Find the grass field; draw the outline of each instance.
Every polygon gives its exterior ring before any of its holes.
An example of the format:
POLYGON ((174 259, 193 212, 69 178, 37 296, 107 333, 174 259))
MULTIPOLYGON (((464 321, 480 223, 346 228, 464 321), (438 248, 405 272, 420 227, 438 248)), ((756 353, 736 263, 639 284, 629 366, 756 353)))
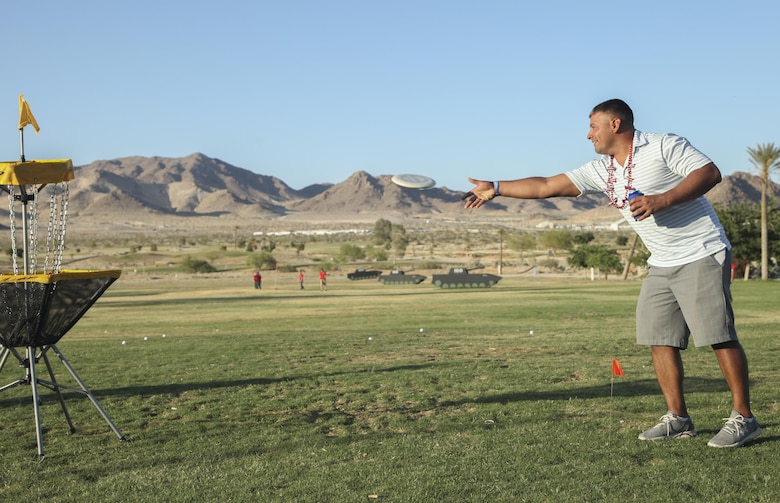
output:
MULTIPOLYGON (((299 291, 292 275, 265 279, 263 291, 254 290, 248 277, 148 277, 129 274, 119 280, 58 345, 128 440, 121 443, 86 398, 66 392, 66 400, 78 432, 71 435, 54 394, 42 389, 45 460, 37 460, 30 386, 17 386, 0 394, 0 436, 3 462, 0 468, 0 501, 102 502, 135 501, 403 502, 690 501, 776 501, 780 490, 777 468, 778 364, 780 318, 778 282, 736 282, 733 290, 740 334, 751 364, 752 404, 765 432, 756 442, 739 449, 715 450, 705 445, 731 411, 730 397, 710 348, 692 348, 685 352, 687 398, 700 436, 686 441, 642 443, 636 435, 666 412, 647 349, 634 344, 634 312, 640 281, 506 278, 493 289, 439 290, 428 282, 415 286, 385 286, 375 281, 331 280, 328 293, 319 291, 311 276, 306 290, 299 291), (626 378, 611 376, 612 358, 620 360, 626 378)), ((8 363, 1 374, 8 383, 23 376, 22 369, 8 363)), ((59 382, 72 384, 62 365, 51 356, 59 382)))

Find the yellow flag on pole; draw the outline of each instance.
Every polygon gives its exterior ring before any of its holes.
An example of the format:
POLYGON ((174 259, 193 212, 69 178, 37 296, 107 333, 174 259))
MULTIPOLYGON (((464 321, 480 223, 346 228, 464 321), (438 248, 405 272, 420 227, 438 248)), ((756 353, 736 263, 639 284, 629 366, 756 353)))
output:
POLYGON ((39 127, 37 122, 30 110, 30 108, 23 95, 24 94, 19 94, 19 130, 21 130, 27 125, 32 125, 37 136, 39 131, 39 127))

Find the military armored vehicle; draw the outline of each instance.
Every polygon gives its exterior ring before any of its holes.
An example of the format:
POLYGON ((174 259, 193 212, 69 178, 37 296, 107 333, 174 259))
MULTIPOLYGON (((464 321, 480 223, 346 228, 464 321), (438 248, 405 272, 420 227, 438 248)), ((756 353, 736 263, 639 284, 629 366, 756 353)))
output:
POLYGON ((471 275, 470 271, 483 268, 484 266, 471 269, 463 268, 451 268, 448 274, 434 274, 432 278, 432 283, 441 288, 487 288, 491 287, 500 281, 501 277, 496 275, 479 273, 471 275))
POLYGON ((407 274, 403 271, 399 270, 393 270, 388 275, 384 275, 379 278, 379 281, 383 284, 387 285, 404 284, 418 284, 422 282, 426 279, 426 276, 418 274, 407 274))
POLYGON ((357 269, 353 272, 346 275, 349 280, 357 280, 374 279, 380 277, 383 271, 361 269, 357 269))

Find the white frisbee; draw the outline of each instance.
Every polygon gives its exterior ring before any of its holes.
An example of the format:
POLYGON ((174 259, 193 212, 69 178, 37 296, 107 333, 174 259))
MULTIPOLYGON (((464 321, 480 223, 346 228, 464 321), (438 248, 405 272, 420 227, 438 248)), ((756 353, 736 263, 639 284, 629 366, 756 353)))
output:
POLYGON ((417 189, 426 189, 434 187, 436 184, 435 180, 427 176, 410 174, 401 174, 395 175, 391 178, 392 182, 402 187, 417 189))

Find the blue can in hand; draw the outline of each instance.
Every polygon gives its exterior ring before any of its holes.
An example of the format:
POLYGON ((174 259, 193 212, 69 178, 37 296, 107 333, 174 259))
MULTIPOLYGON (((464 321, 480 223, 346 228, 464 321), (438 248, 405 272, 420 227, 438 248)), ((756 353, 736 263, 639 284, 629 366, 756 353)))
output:
POLYGON ((630 203, 631 200, 636 197, 645 195, 640 191, 636 190, 635 190, 630 193, 629 194, 627 200, 630 203))
MULTIPOLYGON (((631 200, 635 198, 636 197, 645 195, 640 191, 636 190, 635 190, 630 193, 629 194, 627 200, 630 205, 631 200)), ((638 217, 634 217, 635 220, 638 220, 638 217)))

